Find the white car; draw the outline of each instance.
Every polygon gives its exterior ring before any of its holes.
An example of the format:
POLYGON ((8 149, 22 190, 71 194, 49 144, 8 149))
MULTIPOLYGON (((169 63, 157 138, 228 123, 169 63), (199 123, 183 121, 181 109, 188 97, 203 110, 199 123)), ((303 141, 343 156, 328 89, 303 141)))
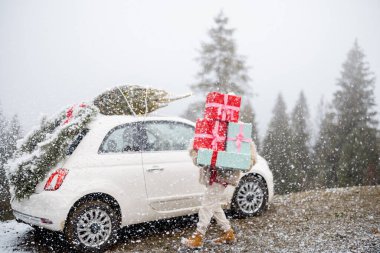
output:
MULTIPOLYGON (((12 205, 16 219, 21 222, 55 231, 62 231, 70 243, 81 251, 103 251, 114 242, 119 228, 133 224, 197 213, 205 187, 198 183, 199 170, 192 162, 187 150, 190 141, 194 135, 194 123, 184 119, 169 117, 151 117, 107 116, 99 115, 89 126, 68 148, 66 159, 53 168, 44 181, 37 185, 35 192, 30 198, 19 201, 13 200, 12 205)), ((250 216, 260 213, 266 209, 273 196, 273 177, 267 163, 262 157, 258 157, 258 162, 249 173, 243 174, 238 187, 228 186, 225 191, 225 208, 231 209, 240 216, 250 216)))

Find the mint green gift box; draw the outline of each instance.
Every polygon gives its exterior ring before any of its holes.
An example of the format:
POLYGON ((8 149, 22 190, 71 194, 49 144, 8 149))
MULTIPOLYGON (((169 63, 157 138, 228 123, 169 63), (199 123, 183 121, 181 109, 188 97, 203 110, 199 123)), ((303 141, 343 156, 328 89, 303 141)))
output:
POLYGON ((213 153, 213 150, 209 149, 199 149, 198 151, 197 160, 197 164, 203 166, 211 165, 211 161, 213 153))
POLYGON ((234 123, 230 122, 228 125, 227 135, 226 150, 227 152, 245 154, 251 154, 251 144, 252 140, 251 138, 252 128, 252 124, 246 123, 234 123))
POLYGON ((234 152, 219 151, 218 154, 216 163, 216 167, 224 169, 239 170, 246 171, 250 169, 251 161, 251 154, 233 153, 234 152))
MULTIPOLYGON (((217 157, 216 164, 215 166, 220 169, 240 170, 245 171, 249 170, 250 169, 251 161, 251 155, 249 154, 234 153, 223 151, 218 151, 217 157)), ((211 164, 212 156, 214 151, 210 149, 199 149, 198 152, 197 160, 197 164, 201 166, 210 166, 211 164)))

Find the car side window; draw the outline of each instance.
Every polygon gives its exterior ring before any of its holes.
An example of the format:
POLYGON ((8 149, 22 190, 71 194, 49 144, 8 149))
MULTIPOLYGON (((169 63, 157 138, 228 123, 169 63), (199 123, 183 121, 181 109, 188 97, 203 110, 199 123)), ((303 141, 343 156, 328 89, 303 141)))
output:
POLYGON ((148 121, 144 122, 146 138, 144 138, 143 151, 166 151, 183 150, 187 150, 190 141, 193 136, 194 132, 194 128, 191 126, 183 123, 170 121, 148 121))
POLYGON ((99 153, 111 153, 132 152, 136 152, 141 151, 141 123, 130 123, 118 126, 109 131, 105 137, 99 149, 99 153))

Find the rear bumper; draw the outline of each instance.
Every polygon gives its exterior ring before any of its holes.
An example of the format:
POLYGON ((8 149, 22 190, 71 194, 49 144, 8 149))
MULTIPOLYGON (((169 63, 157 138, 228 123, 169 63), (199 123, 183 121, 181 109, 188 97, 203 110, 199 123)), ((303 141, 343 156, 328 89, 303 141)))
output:
POLYGON ((37 217, 22 213, 14 210, 13 213, 17 221, 32 225, 41 226, 45 224, 52 224, 53 222, 48 219, 39 217, 37 217))
POLYGON ((31 195, 29 199, 24 199, 20 201, 15 200, 11 202, 14 213, 15 218, 19 221, 32 225, 39 226, 50 230, 57 231, 63 231, 67 215, 68 215, 71 206, 71 202, 68 200, 67 196, 61 196, 61 194, 56 194, 59 192, 51 192, 45 191, 38 194, 31 195))

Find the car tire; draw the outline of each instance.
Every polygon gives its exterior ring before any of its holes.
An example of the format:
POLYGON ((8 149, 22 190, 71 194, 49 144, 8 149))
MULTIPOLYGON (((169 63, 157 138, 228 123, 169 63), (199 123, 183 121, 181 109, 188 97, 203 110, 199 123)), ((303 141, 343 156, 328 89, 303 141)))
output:
POLYGON ((103 252, 116 242, 118 229, 120 228, 120 218, 117 212, 114 210, 107 204, 99 200, 91 200, 81 204, 75 208, 73 210, 69 215, 64 232, 68 243, 74 247, 77 250, 81 252, 103 252))
POLYGON ((233 216, 240 218, 250 217, 254 216, 259 215, 265 211, 268 207, 268 192, 266 184, 264 179, 259 175, 254 175, 250 174, 242 178, 239 183, 234 192, 231 207, 233 216))

